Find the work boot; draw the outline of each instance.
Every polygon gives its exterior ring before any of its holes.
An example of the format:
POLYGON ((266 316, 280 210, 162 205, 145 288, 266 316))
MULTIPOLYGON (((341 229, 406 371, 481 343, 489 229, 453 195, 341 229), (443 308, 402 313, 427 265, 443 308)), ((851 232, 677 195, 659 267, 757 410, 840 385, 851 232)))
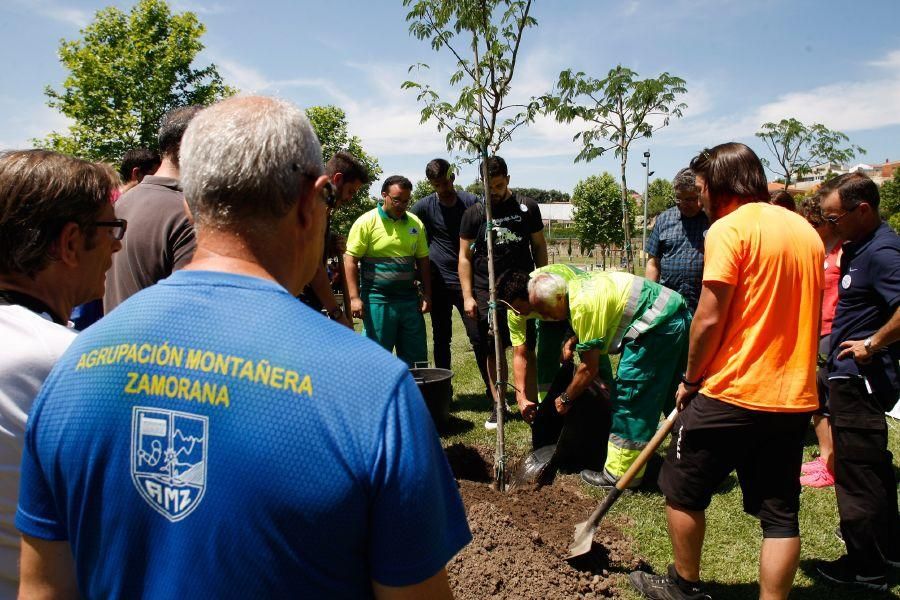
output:
POLYGON ((642 596, 651 600, 711 600, 710 596, 701 590, 699 582, 689 582, 679 576, 673 565, 669 565, 667 575, 663 576, 637 571, 630 573, 629 578, 633 586, 642 596))
MULTIPOLYGON (((605 489, 614 488, 619 478, 616 477, 604 469, 603 472, 586 469, 581 471, 580 475, 582 480, 586 483, 594 487, 605 489)), ((628 486, 627 489, 634 489, 640 486, 642 479, 641 477, 635 477, 628 486)))
POLYGON ((847 555, 845 555, 833 561, 817 561, 816 570, 826 579, 834 583, 845 585, 854 585, 878 591, 886 591, 888 587, 885 573, 869 575, 860 574, 847 555))

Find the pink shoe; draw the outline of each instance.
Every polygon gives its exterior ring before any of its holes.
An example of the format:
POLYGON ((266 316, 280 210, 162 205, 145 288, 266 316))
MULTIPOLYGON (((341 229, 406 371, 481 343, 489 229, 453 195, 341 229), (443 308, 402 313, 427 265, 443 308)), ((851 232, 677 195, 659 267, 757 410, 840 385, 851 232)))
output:
POLYGON ((833 486, 835 482, 833 474, 825 468, 802 476, 800 478, 800 482, 802 486, 814 488, 821 488, 833 486))
POLYGON ((801 474, 806 475, 814 473, 822 470, 826 470, 827 468, 825 461, 820 456, 808 462, 802 464, 801 469, 801 474))

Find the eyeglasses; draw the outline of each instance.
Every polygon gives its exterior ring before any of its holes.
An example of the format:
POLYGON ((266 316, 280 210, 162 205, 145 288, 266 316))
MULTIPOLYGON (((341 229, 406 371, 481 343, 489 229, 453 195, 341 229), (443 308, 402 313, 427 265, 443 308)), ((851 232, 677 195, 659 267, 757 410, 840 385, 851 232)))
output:
POLYGON ((410 203, 410 199, 406 199, 406 200, 400 198, 396 198, 388 195, 387 198, 390 199, 393 204, 400 206, 407 205, 410 203))
POLYGON ((824 217, 824 221, 832 226, 836 226, 840 220, 844 217, 857 209, 862 203, 862 201, 851 208, 844 211, 843 214, 836 216, 830 216, 824 217))
POLYGON ((125 234, 127 227, 127 221, 124 219, 117 219, 109 221, 96 221, 91 224, 98 227, 109 227, 110 229, 109 233, 114 240, 122 240, 125 234))
POLYGON ((325 203, 328 209, 330 210, 334 209, 337 201, 336 189, 332 182, 328 181, 323 187, 321 200, 325 203))

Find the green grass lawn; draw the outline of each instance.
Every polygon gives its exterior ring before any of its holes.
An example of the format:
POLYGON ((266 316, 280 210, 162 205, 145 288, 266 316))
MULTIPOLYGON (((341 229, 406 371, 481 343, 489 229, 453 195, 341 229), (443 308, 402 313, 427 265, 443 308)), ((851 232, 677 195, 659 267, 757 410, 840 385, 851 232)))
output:
MULTIPOLYGON (((707 512, 708 524, 702 566, 703 580, 710 582, 707 589, 715 599, 748 599, 758 597, 758 555, 762 536, 757 520, 743 513, 741 495, 736 479, 733 475, 723 485, 707 512)), ((879 596, 870 592, 833 587, 812 576, 811 561, 818 558, 833 559, 843 553, 843 546, 834 533, 838 520, 834 489, 804 489, 801 498, 801 565, 795 580, 792 598, 871 598, 879 596)), ((489 413, 489 405, 459 315, 454 315, 454 334, 452 346, 454 400, 451 409, 450 431, 442 440, 446 446, 456 442, 487 448, 494 448, 495 433, 484 429, 483 424, 489 413)), ((663 498, 657 490, 627 493, 615 506, 609 518, 634 539, 636 551, 646 559, 656 572, 663 572, 671 559, 671 551, 666 529, 663 498)), ((507 420, 506 441, 508 464, 525 455, 530 449, 529 427, 516 415, 507 420)), ((896 459, 900 454, 900 434, 897 422, 888 418, 890 426, 890 448, 896 459)), ((816 448, 814 436, 810 428, 806 449, 807 458, 811 458, 816 448)), ((900 597, 899 575, 895 572, 890 597, 900 597)), ((651 466, 647 480, 652 480, 660 465, 658 461, 651 466)), ((618 574, 621 589, 630 590, 623 574, 618 574)), ((585 487, 586 491, 601 499, 603 494, 585 487)), ((431 356, 430 325, 429 321, 429 356, 431 356)), ((659 454, 665 452, 665 443, 659 454)))

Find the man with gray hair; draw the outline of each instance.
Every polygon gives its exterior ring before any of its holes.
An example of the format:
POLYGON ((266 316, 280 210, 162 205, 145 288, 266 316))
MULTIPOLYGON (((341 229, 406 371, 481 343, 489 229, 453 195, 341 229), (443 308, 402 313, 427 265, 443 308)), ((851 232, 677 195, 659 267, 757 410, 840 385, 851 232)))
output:
POLYGON ((205 109, 192 121, 182 143, 182 182, 196 225, 198 248, 189 266, 139 294, 85 332, 65 354, 36 401, 26 438, 17 526, 23 534, 22 594, 95 598, 270 598, 451 597, 444 564, 471 538, 459 494, 424 403, 405 365, 370 341, 324 318, 294 298, 316 271, 322 254, 327 207, 334 201, 315 134, 302 110, 283 101, 260 97, 234 97, 205 109))
MULTIPOLYGON (((651 281, 625 272, 598 272, 574 277, 569 280, 555 273, 535 273, 527 284, 528 301, 523 301, 521 291, 507 290, 508 298, 519 298, 510 304, 523 316, 535 312, 541 320, 560 321, 568 319, 577 337, 575 348, 581 355, 581 362, 571 383, 555 401, 557 412, 564 415, 601 373, 601 360, 604 354, 621 352, 614 389, 611 393, 612 423, 603 471, 583 470, 580 477, 587 483, 597 487, 613 487, 635 461, 657 429, 661 412, 671 403, 687 358, 688 332, 691 316, 680 294, 651 281)), ((644 472, 642 468, 629 487, 640 486, 644 472)))
POLYGON ((645 249, 648 255, 645 276, 650 279, 678 292, 683 296, 691 312, 696 310, 702 285, 702 276, 704 256, 704 239, 710 224, 709 218, 701 209, 694 173, 687 167, 677 173, 673 181, 676 205, 658 215, 645 249))
POLYGON ((122 195, 116 204, 117 214, 131 223, 131 234, 124 242, 122 251, 115 256, 109 273, 104 302, 104 312, 108 313, 135 293, 158 282, 189 263, 195 247, 194 231, 185 209, 184 198, 180 185, 180 149, 182 138, 190 122, 202 107, 198 106, 187 106, 171 110, 163 117, 158 134, 158 140, 161 163, 153 175, 145 175, 141 182, 122 195))

